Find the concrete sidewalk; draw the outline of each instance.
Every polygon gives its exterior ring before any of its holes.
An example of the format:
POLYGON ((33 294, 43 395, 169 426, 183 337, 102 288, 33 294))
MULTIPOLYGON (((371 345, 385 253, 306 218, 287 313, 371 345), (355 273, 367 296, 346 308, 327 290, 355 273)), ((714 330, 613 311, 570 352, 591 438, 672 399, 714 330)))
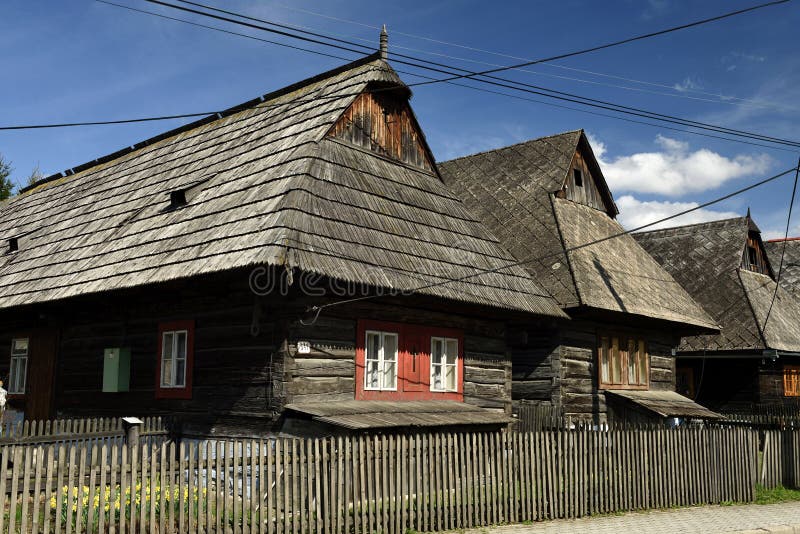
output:
POLYGON ((615 516, 604 516, 584 518, 575 520, 558 520, 526 525, 512 525, 494 528, 476 529, 467 531, 471 534, 485 533, 494 534, 562 534, 568 533, 605 534, 620 534, 630 532, 641 534, 686 533, 719 533, 723 532, 800 534, 800 502, 782 503, 783 504, 762 505, 709 506, 660 511, 641 512, 615 516))

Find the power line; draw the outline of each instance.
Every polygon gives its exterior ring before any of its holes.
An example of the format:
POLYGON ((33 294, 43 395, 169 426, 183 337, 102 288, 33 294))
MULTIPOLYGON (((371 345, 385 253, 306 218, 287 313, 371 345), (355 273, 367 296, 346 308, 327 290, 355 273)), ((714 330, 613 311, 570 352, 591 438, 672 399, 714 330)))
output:
MULTIPOLYGON (((688 134, 776 150, 795 153, 791 149, 728 137, 652 123, 645 121, 627 118, 527 97, 474 86, 456 82, 446 82, 450 85, 495 95, 503 96, 519 100, 548 106, 627 122, 656 128, 669 130, 688 134)), ((19 130, 106 125, 123 124, 139 122, 168 120, 185 117, 223 115, 227 113, 225 110, 216 112, 165 116, 107 121, 97 121, 33 125, 0 126, 0 130, 19 130)), ((358 96, 361 92, 339 94, 329 97, 321 97, 317 96, 308 98, 297 97, 280 103, 261 106, 261 109, 267 110, 292 105, 314 102, 327 98, 339 98, 349 96, 358 96)), ((418 73, 395 69, 400 73, 425 79, 435 79, 418 73)), ((242 34, 220 30, 224 33, 228 33, 267 42, 271 42, 242 34)), ((161 15, 144 10, 133 9, 136 11, 157 16, 161 15)), ((164 17, 172 20, 194 24, 184 20, 171 17, 164 17)), ((380 92, 388 89, 376 89, 368 89, 369 92, 380 92)), ((119 5, 101 0, 95 0, 111 5, 119 5)), ((336 56, 331 56, 344 60, 349 59, 336 56)), ((207 29, 219 30, 213 27, 207 29)), ((312 50, 307 50, 313 53, 318 53, 312 50)), ((331 55, 322 53, 325 57, 331 55)))
MULTIPOLYGON (((747 144, 780 150, 787 150, 776 147, 721 136, 713 135, 635 120, 552 103, 472 86, 453 82, 445 82, 450 84, 489 93, 528 101, 619 120, 640 124, 729 141, 734 141, 747 144)), ((761 135, 707 124, 654 113, 634 108, 628 108, 637 112, 629 114, 661 121, 675 123, 683 126, 694 127, 732 135, 740 135, 750 138, 794 146, 800 146, 793 142, 761 135)), ((95 0, 106 4, 205 28, 283 46, 338 59, 348 60, 339 56, 335 56, 314 50, 296 47, 273 41, 261 39, 248 35, 199 24, 181 19, 170 17, 149 11, 132 8, 104 0, 95 0)), ((583 100, 593 101, 580 96, 551 90, 541 87, 542 91, 549 91, 555 93, 555 95, 538 91, 524 91, 530 93, 612 111, 619 113, 626 113, 625 107, 602 101, 594 101, 603 105, 594 105, 583 100), (557 98, 559 94, 568 96, 568 98, 557 98)), ((45 125, 2 127, 0 129, 24 129, 111 124, 122 124, 130 122, 138 122, 164 120, 180 116, 167 116, 142 119, 133 119, 113 121, 99 121, 45 125)), ((269 29, 222 17, 223 20, 269 31, 276 31, 269 29)), ((397 61, 417 67, 449 74, 449 72, 403 61, 397 61)), ((438 79, 414 73, 399 71, 411 75, 417 76, 427 80, 431 83, 438 79)), ((186 10, 200 14, 204 14, 213 18, 221 18, 210 14, 175 6, 177 9, 186 10)), ((494 85, 515 90, 523 90, 517 87, 505 84, 492 83, 494 85)), ((155 3, 171 7, 174 5, 154 0, 147 0, 155 3)), ((508 80, 509 83, 538 88, 539 87, 508 80)), ((318 41, 312 41, 321 44, 342 48, 335 45, 318 41)), ((187 114, 193 117, 206 114, 187 114)), ((483 83, 491 83, 485 80, 478 80, 483 83)), ((427 62, 433 64, 447 66, 439 63, 427 62)), ((291 36, 284 31, 279 33, 291 36)), ((506 81, 503 77, 497 79, 506 81)), ((420 84, 409 84, 412 86, 420 84)), ((188 3, 199 5, 193 2, 188 3)), ((468 71, 456 68, 457 70, 468 71)), ((263 19, 253 19, 259 21, 263 19)))
MULTIPOLYGON (((756 133, 724 127, 631 107, 591 98, 497 77, 486 74, 570 56, 610 47, 703 24, 789 1, 790 0, 779 0, 772 2, 663 30, 595 47, 581 51, 571 52, 517 65, 475 72, 409 56, 400 55, 414 60, 415 62, 393 59, 398 63, 447 74, 447 78, 435 79, 409 84, 409 87, 422 86, 468 78, 483 83, 538 95, 625 114, 727 134, 796 147, 800 147, 800 143, 756 133), (446 69, 460 70, 463 74, 459 74, 424 64, 438 65, 446 69), (485 80, 476 76, 491 78, 485 80)), ((312 38, 294 35, 288 32, 233 19, 159 0, 144 0, 148 2, 216 19, 299 39, 354 52, 355 50, 312 38)))
MULTIPOLYGON (((491 269, 484 269, 470 275, 428 284, 403 292, 403 294, 412 294, 421 291, 453 283, 460 282, 481 276, 485 274, 490 274, 553 257, 559 256, 563 253, 569 253, 643 230, 719 203, 761 186, 776 180, 792 172, 796 173, 795 184, 797 180, 797 173, 800 173, 800 161, 797 166, 722 196, 674 214, 629 230, 624 230, 599 239, 571 247, 566 247, 562 251, 535 257, 530 257, 491 269)), ((323 310, 330 307, 377 298, 385 295, 376 294, 341 300, 316 306, 309 307, 307 311, 316 314, 310 324, 315 322, 323 310)))
POLYGON ((768 309, 762 330, 762 333, 766 334, 766 329, 777 295, 783 268, 786 245, 788 238, 790 228, 793 206, 795 199, 798 181, 798 174, 800 174, 800 158, 799 160, 795 175, 791 198, 787 217, 785 234, 782 247, 780 263, 776 281, 776 285, 769 308, 768 309))
MULTIPOLYGON (((411 38, 463 49, 475 52, 521 61, 533 61, 529 58, 485 49, 400 31, 393 28, 391 33, 411 38)), ((761 106, 794 111, 798 111, 798 108, 783 105, 761 99, 751 99, 690 88, 686 88, 679 92, 693 93, 718 98, 712 102, 725 103, 731 103, 735 101, 761 106)), ((614 79, 676 91, 674 85, 670 84, 643 80, 564 65, 548 61, 544 66, 614 79)), ((303 13, 326 19, 377 30, 382 27, 369 24, 283 4, 277 3, 277 6, 287 10, 303 13)), ((392 47, 463 61, 493 65, 489 63, 440 53, 397 45, 392 47)), ((692 98, 681 94, 654 92, 666 96, 692 98)), ((636 88, 613 85, 607 86, 631 90, 637 90, 636 88)), ((547 75, 541 72, 518 69, 522 72, 526 72, 547 75)), ((601 83, 575 78, 574 80, 586 83, 601 83)), ((352 37, 366 42, 372 42, 364 38, 352 37)))
POLYGON ((151 11, 140 9, 106 0, 95 0, 96 2, 128 10, 190 25, 231 35, 247 38, 253 40, 301 51, 312 53, 340 60, 350 61, 350 59, 307 48, 300 47, 277 41, 265 39, 246 34, 206 25, 187 20, 169 16, 151 11))
MULTIPOLYGON (((698 26, 732 17, 764 8, 786 3, 791 0, 776 0, 774 1, 757 5, 712 17, 673 27, 628 38, 621 40, 576 51, 556 55, 545 58, 525 62, 510 66, 486 70, 472 75, 482 75, 491 74, 507 70, 529 66, 540 63, 548 62, 593 52, 618 46, 698 26)), ((466 74, 448 79, 451 80, 468 77, 466 74)))
POLYGON ((145 122, 197 117, 200 116, 208 116, 221 113, 219 112, 205 112, 201 113, 192 113, 173 115, 152 117, 129 119, 83 122, 63 123, 30 125, 0 126, 0 130, 19 130, 40 129, 84 126, 107 125, 119 124, 138 123, 145 122))

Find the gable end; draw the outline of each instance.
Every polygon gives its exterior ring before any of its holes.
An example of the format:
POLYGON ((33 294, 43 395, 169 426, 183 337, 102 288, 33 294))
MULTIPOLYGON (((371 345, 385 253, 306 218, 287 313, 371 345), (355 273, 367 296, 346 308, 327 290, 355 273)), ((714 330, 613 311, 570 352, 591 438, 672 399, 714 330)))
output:
POLYGON ((425 141, 421 130, 407 101, 407 93, 399 89, 395 90, 386 89, 372 92, 368 90, 359 95, 337 121, 328 133, 328 137, 333 137, 410 165, 434 172, 433 159, 425 141))
POLYGON ((604 180, 596 169, 592 169, 597 165, 591 165, 591 158, 584 157, 580 146, 575 152, 568 169, 566 177, 561 189, 556 193, 557 197, 566 199, 606 213, 613 218, 617 214, 615 209, 599 186, 598 181, 604 180))

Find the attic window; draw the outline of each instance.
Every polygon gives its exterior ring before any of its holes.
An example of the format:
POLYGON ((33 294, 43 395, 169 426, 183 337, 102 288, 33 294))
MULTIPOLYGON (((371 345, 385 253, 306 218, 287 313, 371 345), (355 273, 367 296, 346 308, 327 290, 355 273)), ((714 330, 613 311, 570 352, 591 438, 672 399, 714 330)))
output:
POLYGON ((18 238, 14 237, 8 239, 8 251, 11 253, 17 252, 19 249, 19 243, 18 238))
POLYGON ((187 205, 186 193, 186 189, 179 189, 170 192, 170 209, 174 209, 187 205))
POLYGON ((573 169, 574 178, 575 186, 578 187, 583 187, 583 175, 581 170, 579 169, 573 169))

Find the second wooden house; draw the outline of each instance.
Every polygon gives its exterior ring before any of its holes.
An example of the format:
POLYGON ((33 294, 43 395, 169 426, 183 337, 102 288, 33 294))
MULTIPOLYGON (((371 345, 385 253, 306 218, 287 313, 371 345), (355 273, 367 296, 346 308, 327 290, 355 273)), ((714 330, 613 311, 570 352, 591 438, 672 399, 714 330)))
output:
POLYGON ((798 397, 800 391, 800 299, 775 282, 780 257, 767 253, 758 227, 749 215, 742 217, 636 234, 636 238, 712 315, 722 326, 720 334, 684 337, 678 351, 678 390, 715 409, 730 411, 748 410, 755 404, 782 404, 784 399, 798 397))
POLYGON ((674 393, 675 375, 674 349, 679 345, 681 336, 717 331, 717 323, 692 298, 615 220, 618 210, 584 131, 572 131, 450 161, 439 165, 445 182, 479 217, 534 277, 553 295, 573 320, 548 332, 521 324, 510 339, 513 344, 513 399, 555 405, 572 416, 598 421, 644 418, 649 420, 667 417, 716 417, 713 413, 674 393))

